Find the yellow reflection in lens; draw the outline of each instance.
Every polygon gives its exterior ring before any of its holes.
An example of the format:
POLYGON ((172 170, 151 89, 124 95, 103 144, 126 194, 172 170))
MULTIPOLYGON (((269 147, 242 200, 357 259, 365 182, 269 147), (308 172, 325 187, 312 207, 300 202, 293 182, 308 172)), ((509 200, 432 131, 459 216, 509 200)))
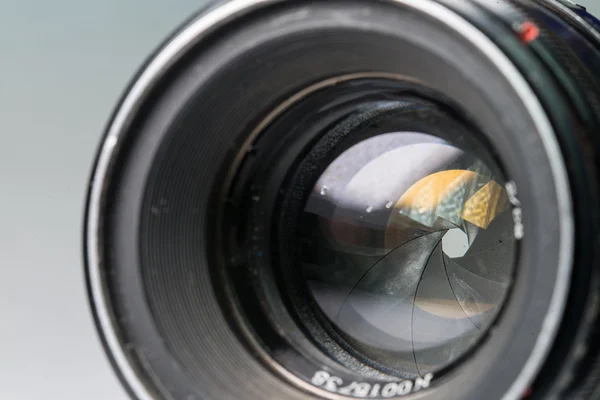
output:
POLYGON ((473 171, 463 170, 447 170, 428 175, 411 186, 401 197, 394 208, 402 214, 410 217, 428 226, 433 226, 439 217, 458 226, 465 220, 485 230, 493 220, 506 207, 508 199, 503 187, 486 177, 473 171))
POLYGON ((462 218, 467 221, 485 230, 492 221, 508 204, 508 198, 504 188, 494 181, 490 181, 465 202, 463 209, 462 218))
POLYGON ((405 192, 396 205, 396 208, 417 210, 422 213, 435 211, 443 197, 444 193, 448 193, 459 186, 463 186, 476 178, 477 174, 471 171, 463 170, 449 170, 439 172, 426 176, 414 184, 405 192))
POLYGON ((487 312, 498 304, 489 303, 466 301, 459 302, 457 299, 441 299, 426 297, 421 297, 417 296, 415 299, 415 306, 431 314, 450 319, 461 319, 473 316, 487 312))

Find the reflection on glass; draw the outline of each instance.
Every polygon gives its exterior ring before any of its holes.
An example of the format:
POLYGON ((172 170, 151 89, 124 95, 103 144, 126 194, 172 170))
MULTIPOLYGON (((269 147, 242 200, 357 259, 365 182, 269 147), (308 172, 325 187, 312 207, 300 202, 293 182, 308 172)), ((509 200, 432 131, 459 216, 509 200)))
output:
POLYGON ((471 152, 463 151, 436 137, 424 134, 403 132, 381 135, 362 142, 349 149, 331 164, 319 179, 305 208, 305 224, 302 236, 303 266, 308 285, 321 309, 346 340, 361 353, 379 366, 410 375, 431 372, 447 366, 475 345, 492 323, 506 297, 511 280, 515 250, 512 219, 506 193, 497 166, 484 163, 471 152))

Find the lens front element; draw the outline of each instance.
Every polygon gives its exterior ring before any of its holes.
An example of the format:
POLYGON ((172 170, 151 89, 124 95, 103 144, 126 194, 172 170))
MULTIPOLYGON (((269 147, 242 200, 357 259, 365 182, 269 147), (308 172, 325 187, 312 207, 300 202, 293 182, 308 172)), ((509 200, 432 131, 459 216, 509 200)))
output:
POLYGON ((508 198, 498 166, 487 164, 477 157, 483 149, 462 150, 440 138, 424 133, 403 132, 379 135, 363 141, 348 149, 330 164, 318 180, 304 210, 305 222, 302 229, 302 264, 307 284, 318 305, 340 336, 379 368, 411 376, 437 371, 448 366, 472 349, 487 332, 505 301, 511 282, 515 257, 515 240, 508 198))

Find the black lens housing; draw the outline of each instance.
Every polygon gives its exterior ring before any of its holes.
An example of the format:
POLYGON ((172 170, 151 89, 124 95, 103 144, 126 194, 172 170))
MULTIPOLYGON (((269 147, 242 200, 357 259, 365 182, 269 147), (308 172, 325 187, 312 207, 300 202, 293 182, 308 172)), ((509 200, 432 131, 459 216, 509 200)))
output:
POLYGON ((402 100, 411 105, 397 112, 408 117, 405 122, 468 126, 489 149, 518 189, 518 208, 525 230, 512 294, 493 330, 480 345, 454 368, 412 383, 407 394, 420 385, 418 398, 470 399, 519 397, 535 377, 531 396, 590 396, 597 388, 597 371, 598 283, 596 239, 599 233, 597 141, 599 110, 595 53, 570 51, 565 42, 580 42, 583 49, 600 48, 590 26, 556 1, 542 2, 385 1, 273 2, 234 1, 206 11, 183 27, 143 69, 126 94, 109 125, 91 184, 85 238, 88 283, 96 320, 110 356, 132 396, 139 398, 347 398, 346 394, 310 382, 315 373, 324 370, 346 382, 404 385, 403 377, 365 362, 338 338, 322 341, 307 329, 306 318, 314 318, 313 328, 324 326, 317 316, 308 316, 292 280, 275 267, 288 251, 287 201, 302 203, 303 187, 294 169, 337 120, 361 107, 377 102, 402 100), (532 21, 541 34, 529 42, 521 28, 532 21), (566 39, 554 22, 572 35, 566 39))

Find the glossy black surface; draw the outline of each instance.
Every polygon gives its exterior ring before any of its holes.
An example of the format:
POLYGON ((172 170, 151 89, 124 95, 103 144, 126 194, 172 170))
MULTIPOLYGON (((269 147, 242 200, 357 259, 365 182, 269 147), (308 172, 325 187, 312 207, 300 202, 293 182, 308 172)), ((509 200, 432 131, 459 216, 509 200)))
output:
POLYGON ((600 21, 584 8, 573 4, 567 1, 562 1, 561 4, 563 4, 586 22, 589 26, 584 26, 581 22, 567 17, 573 17, 561 12, 561 9, 556 9, 532 6, 527 9, 528 14, 541 23, 564 41, 574 53, 579 60, 593 72, 600 83, 600 21), (595 33, 589 31, 589 28, 594 29, 595 33))

